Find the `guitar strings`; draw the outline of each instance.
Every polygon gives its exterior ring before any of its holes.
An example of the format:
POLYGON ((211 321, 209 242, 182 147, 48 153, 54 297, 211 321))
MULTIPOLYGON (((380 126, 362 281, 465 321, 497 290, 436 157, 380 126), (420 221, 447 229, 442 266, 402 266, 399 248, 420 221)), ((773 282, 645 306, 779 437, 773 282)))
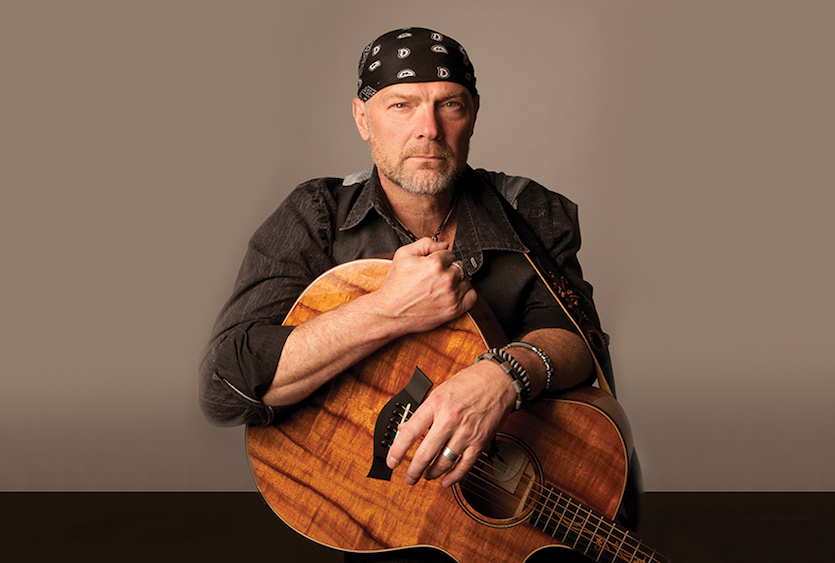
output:
MULTIPOLYGON (((560 496, 554 500, 545 487, 536 481, 531 484, 532 493, 538 497, 534 500, 530 500, 531 494, 525 503, 526 507, 533 507, 555 512, 562 507, 560 519, 556 525, 557 529, 567 513, 583 516, 583 520, 591 524, 596 524, 594 531, 584 526, 579 529, 578 541, 585 535, 592 539, 599 531, 608 532, 607 539, 609 550, 613 552, 613 546, 622 549, 626 546, 633 549, 634 554, 638 554, 638 548, 643 547, 642 542, 633 536, 629 532, 603 516, 595 512, 570 496, 555 488, 553 490, 560 496), (618 544, 610 543, 614 532, 618 533, 614 539, 618 544), (548 507, 548 501, 554 502, 554 507, 548 507)), ((495 486, 488 479, 482 476, 487 473, 483 467, 504 473, 504 471, 495 465, 491 465, 483 462, 476 465, 470 473, 473 479, 491 488, 495 486)), ((521 504, 524 499, 520 496, 513 495, 511 496, 521 504)), ((488 497, 482 493, 481 497, 489 501, 488 497)), ((648 553, 641 551, 643 555, 652 556, 648 553)), ((489 493, 482 485, 481 490, 489 493)), ((487 455, 483 452, 482 459, 487 455)), ((571 530, 570 524, 567 528, 571 530)))
MULTIPOLYGON (((628 553, 631 548, 632 555, 630 561, 639 555, 647 562, 656 561, 654 549, 651 554, 645 550, 642 542, 625 529, 589 508, 558 489, 552 488, 558 494, 558 499, 553 499, 545 486, 534 480, 527 500, 520 496, 504 491, 505 494, 527 507, 539 508, 543 514, 548 514, 549 520, 562 507, 560 517, 555 526, 554 533, 558 530, 567 512, 575 517, 580 514, 584 522, 597 525, 593 531, 584 525, 577 529, 572 526, 574 519, 567 527, 566 536, 573 530, 579 535, 573 545, 575 549, 581 539, 587 539, 590 548, 598 532, 607 532, 604 548, 616 555, 626 547, 628 553), (554 502, 554 507, 548 507, 548 501, 554 502)), ((483 494, 467 489, 488 502, 492 502, 489 489, 496 489, 486 468, 511 478, 505 471, 496 464, 487 463, 482 460, 491 458, 486 452, 482 452, 481 458, 470 472, 469 484, 473 485, 472 481, 479 481, 477 486, 483 494)), ((508 469, 507 464, 499 463, 508 469)), ((527 480, 531 480, 530 476, 525 476, 527 480)))
MULTIPOLYGON (((589 545, 586 550, 591 546, 595 537, 602 527, 604 532, 608 530, 605 542, 604 548, 616 556, 626 548, 626 553, 632 552, 630 561, 635 561, 635 556, 641 556, 643 561, 650 562, 655 560, 655 551, 651 554, 643 549, 643 543, 617 524, 598 514, 559 490, 554 489, 564 503, 564 507, 558 500, 550 499, 555 503, 551 509, 547 505, 549 499, 542 501, 536 500, 524 503, 528 507, 543 508, 543 513, 550 511, 556 513, 558 508, 562 508, 560 517, 554 528, 554 533, 558 530, 567 512, 575 517, 570 524, 566 526, 566 537, 572 530, 578 534, 573 546, 575 550, 581 539, 586 539, 589 545), (583 521, 597 525, 593 531, 584 525, 578 528, 571 526, 579 513, 585 513, 583 521), (620 535, 619 542, 617 536, 612 538, 614 531, 620 535)), ((496 487, 492 483, 474 472, 485 474, 483 467, 475 466, 469 474, 482 483, 487 483, 487 487, 496 487)), ((468 490, 488 502, 492 501, 491 497, 487 495, 488 491, 482 486, 483 495, 470 489, 468 490)), ((545 487, 534 480, 532 487, 538 496, 542 496, 541 490, 545 487), (541 488, 538 492, 535 487, 541 488)), ((524 499, 505 491, 505 493, 521 503, 524 499)))
MULTIPOLYGON (((509 466, 499 461, 503 466, 502 468, 495 464, 495 457, 491 461, 493 466, 480 460, 486 459, 491 459, 488 452, 481 452, 479 461, 477 461, 475 467, 470 471, 470 475, 473 475, 473 470, 478 469, 482 475, 486 474, 484 467, 493 471, 510 479, 512 475, 508 474, 509 466)), ((534 481, 532 488, 537 497, 542 497, 545 486, 534 481)), ((404 412, 403 415, 407 420, 412 412, 408 407, 404 412)), ((511 493, 505 493, 521 503, 524 499, 515 496, 511 493)), ((533 501, 535 507, 541 508, 546 505, 537 501, 533 501)), ((578 508, 583 508, 583 504, 577 503, 578 508)), ((487 479, 481 478, 482 481, 489 484, 487 479)), ((483 496, 485 500, 489 501, 489 497, 483 496)), ((570 496, 566 497, 572 500, 570 496)))
MULTIPOLYGON (((633 553, 629 561, 635 561, 635 556, 641 556, 639 560, 648 563, 655 561, 655 549, 650 553, 644 550, 644 544, 627 530, 603 516, 556 488, 559 499, 553 501, 545 485, 534 480, 527 499, 500 488, 503 494, 525 506, 539 509, 541 513, 551 512, 548 516, 549 521, 560 506, 563 510, 554 530, 556 533, 567 511, 575 517, 567 527, 566 536, 572 531, 577 531, 578 536, 574 543, 574 548, 581 539, 587 539, 590 547, 602 525, 608 532, 605 542, 605 548, 617 556, 625 547, 632 548, 633 553), (577 530, 571 527, 578 514, 582 517, 582 522, 596 524, 595 531, 588 530, 584 524, 577 530), (615 537, 615 544, 611 541, 613 532, 618 532, 621 537, 619 543, 615 537), (548 508, 548 501, 554 502, 554 507, 548 508), (561 506, 560 499, 565 500, 565 506, 561 506)), ((479 459, 469 473, 469 477, 495 490, 497 488, 488 471, 510 478, 509 467, 505 462, 498 462, 486 452, 481 452, 479 459)), ((471 491, 488 503, 499 506, 483 485, 475 485, 481 487, 482 493, 471 491)), ((408 406, 401 415, 401 420, 407 420, 413 412, 408 406)))

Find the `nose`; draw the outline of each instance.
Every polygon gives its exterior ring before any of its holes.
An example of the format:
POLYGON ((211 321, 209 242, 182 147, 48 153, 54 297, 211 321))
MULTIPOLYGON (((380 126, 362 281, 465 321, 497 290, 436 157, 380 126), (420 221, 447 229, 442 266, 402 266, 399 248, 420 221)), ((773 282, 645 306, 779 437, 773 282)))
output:
POLYGON ((418 113, 415 134, 419 138, 431 140, 440 140, 443 136, 443 129, 441 120, 436 108, 427 105, 422 107, 418 113))

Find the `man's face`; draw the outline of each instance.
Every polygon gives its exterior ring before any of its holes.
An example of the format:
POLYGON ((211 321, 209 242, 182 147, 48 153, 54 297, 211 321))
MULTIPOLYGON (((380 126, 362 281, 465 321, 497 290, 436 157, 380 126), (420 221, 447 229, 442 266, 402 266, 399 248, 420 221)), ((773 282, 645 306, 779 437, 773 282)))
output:
POLYGON ((387 180, 409 192, 420 194, 437 194, 451 187, 465 168, 469 149, 469 140, 473 133, 479 99, 474 99, 466 88, 456 83, 442 82, 394 84, 381 90, 364 103, 354 98, 354 117, 362 138, 369 141, 373 157, 385 186, 387 180))

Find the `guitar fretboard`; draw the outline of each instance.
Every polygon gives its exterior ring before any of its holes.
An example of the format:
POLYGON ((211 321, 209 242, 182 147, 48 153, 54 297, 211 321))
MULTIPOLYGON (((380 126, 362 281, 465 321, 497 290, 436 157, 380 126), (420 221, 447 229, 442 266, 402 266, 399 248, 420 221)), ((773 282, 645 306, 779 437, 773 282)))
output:
POLYGON ((635 563, 668 563, 667 558, 648 547, 626 529, 553 487, 549 486, 544 490, 542 498, 530 519, 531 525, 594 561, 608 563, 620 562, 635 563))

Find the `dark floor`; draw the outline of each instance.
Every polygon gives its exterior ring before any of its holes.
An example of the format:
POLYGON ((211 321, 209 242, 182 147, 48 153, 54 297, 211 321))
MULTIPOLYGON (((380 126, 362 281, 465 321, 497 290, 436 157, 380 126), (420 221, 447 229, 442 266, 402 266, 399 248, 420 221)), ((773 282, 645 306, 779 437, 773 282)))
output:
MULTIPOLYGON (((74 561, 272 561, 284 563, 341 562, 341 554, 311 543, 286 528, 257 493, 0 493, 0 535, 5 561, 47 561, 68 559, 74 561), (22 555, 7 558, 6 553, 22 555)), ((835 534, 835 493, 646 493, 640 536, 676 563, 773 562, 835 562, 835 547, 829 542, 835 534)))

